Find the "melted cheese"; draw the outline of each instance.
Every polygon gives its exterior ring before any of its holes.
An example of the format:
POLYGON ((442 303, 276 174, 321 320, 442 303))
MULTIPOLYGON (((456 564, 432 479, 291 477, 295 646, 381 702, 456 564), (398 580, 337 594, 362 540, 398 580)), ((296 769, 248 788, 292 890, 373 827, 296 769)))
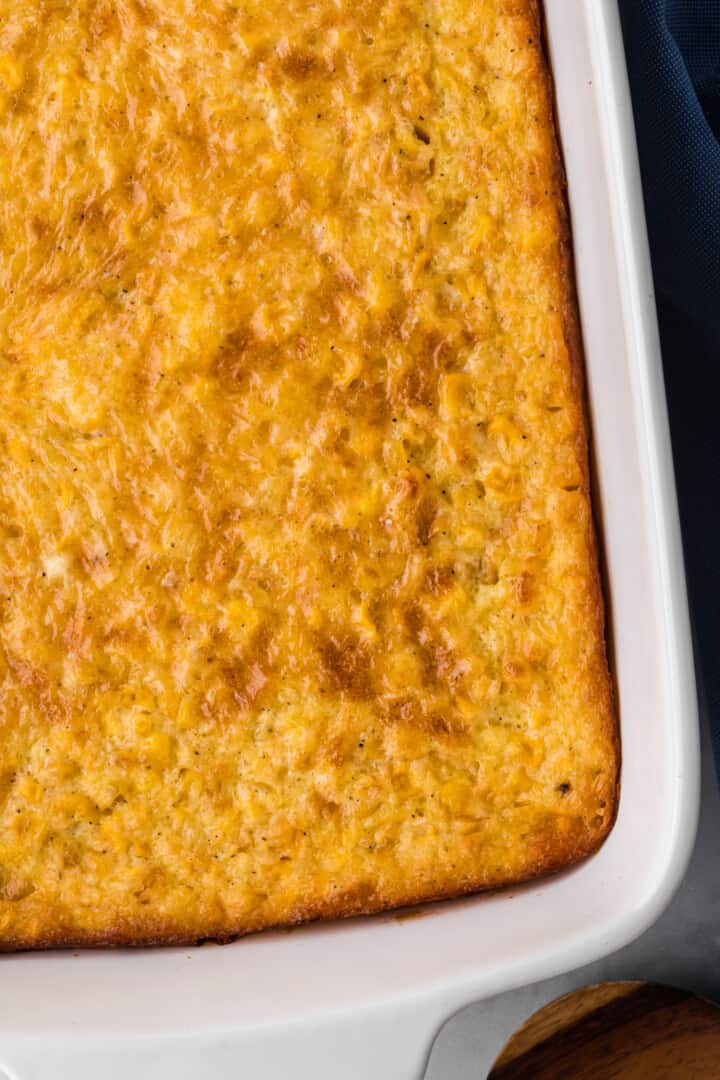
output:
POLYGON ((0 428, 0 938, 6 945, 220 935, 325 913, 348 913, 515 880, 574 859, 598 844, 613 818, 616 760, 587 484, 583 419, 569 333, 563 207, 547 85, 533 0, 0 0, 0 371, 3 389, 0 428))

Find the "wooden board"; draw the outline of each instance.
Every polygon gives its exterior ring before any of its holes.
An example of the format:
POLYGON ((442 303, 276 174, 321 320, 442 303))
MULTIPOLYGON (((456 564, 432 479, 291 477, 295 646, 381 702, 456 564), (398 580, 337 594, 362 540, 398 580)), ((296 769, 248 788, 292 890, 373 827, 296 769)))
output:
POLYGON ((558 999, 535 1014, 513 1035, 496 1061, 487 1080, 686 1080, 720 1078, 720 1008, 715 1004, 681 990, 645 982, 616 982, 587 987, 558 999))

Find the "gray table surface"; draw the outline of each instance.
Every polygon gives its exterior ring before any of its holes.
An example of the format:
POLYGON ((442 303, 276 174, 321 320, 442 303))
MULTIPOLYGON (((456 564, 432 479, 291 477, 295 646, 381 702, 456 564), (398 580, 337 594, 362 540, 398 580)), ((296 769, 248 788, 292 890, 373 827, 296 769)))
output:
POLYGON ((701 817, 694 854, 683 882, 673 901, 654 926, 633 943, 607 958, 557 978, 470 1005, 451 1018, 440 1031, 433 1048, 425 1080, 482 1080, 508 1036, 533 1012, 549 1001, 577 987, 602 981, 622 979, 647 979, 671 984, 698 992, 720 1001, 720 797, 713 768, 706 723, 703 717, 703 764, 701 817))

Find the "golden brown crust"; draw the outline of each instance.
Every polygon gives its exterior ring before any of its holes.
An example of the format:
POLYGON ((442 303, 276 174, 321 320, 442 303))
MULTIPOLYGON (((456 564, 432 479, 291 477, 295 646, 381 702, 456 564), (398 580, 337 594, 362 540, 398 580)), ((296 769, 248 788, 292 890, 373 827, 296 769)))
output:
POLYGON ((323 899, 299 908, 281 922, 252 924, 251 920, 236 926, 219 923, 195 928, 181 928, 148 919, 137 923, 126 921, 114 923, 98 933, 73 936, 73 932, 59 926, 36 938, 13 937, 0 941, 0 952, 52 949, 127 947, 148 947, 165 945, 190 946, 206 943, 229 944, 247 935, 266 930, 290 929, 316 921, 375 915, 420 904, 429 905, 464 897, 486 891, 516 886, 566 870, 596 852, 605 840, 606 834, 597 836, 590 845, 568 843, 545 853, 521 880, 512 878, 487 884, 481 879, 468 881, 447 891, 432 891, 432 885, 411 889, 388 896, 368 898, 366 890, 362 889, 323 899))
POLYGON ((604 616, 591 507, 581 348, 562 165, 552 118, 552 92, 536 0, 443 0, 435 6, 374 0, 351 6, 286 2, 114 5, 97 0, 17 7, 0 0, 0 153, 15 160, 18 183, 3 194, 6 227, 0 237, 0 280, 11 298, 0 336, 7 405, 2 424, 0 610, 0 948, 182 943, 450 897, 550 874, 596 851, 611 827, 617 804, 619 745, 603 636, 604 616))
POLYGON ((600 564, 599 538, 601 534, 598 503, 593 497, 590 462, 591 456, 591 430, 582 334, 580 323, 570 217, 567 196, 567 182, 559 139, 553 80, 547 46, 546 32, 540 0, 529 0, 539 39, 543 44, 543 66, 549 114, 552 118, 556 189, 558 193, 560 261, 563 292, 563 319, 573 382, 574 394, 582 410, 583 421, 578 428, 578 456, 583 472, 583 489, 591 509, 587 524, 586 542, 589 553, 589 585, 594 613, 593 637, 597 643, 597 660, 598 700, 608 704, 601 711, 601 718, 605 726, 604 734, 611 746, 616 769, 612 798, 613 813, 609 818, 595 850, 600 847, 613 827, 619 804, 621 746, 615 689, 610 669, 606 636, 606 608, 600 564))

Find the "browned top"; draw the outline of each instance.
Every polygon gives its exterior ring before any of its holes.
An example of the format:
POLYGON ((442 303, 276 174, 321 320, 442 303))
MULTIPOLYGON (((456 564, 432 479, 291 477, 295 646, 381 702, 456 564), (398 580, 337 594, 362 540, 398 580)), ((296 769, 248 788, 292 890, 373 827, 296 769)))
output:
POLYGON ((323 913, 355 911, 517 880, 578 858, 600 844, 614 813, 617 764, 588 489, 584 428, 560 174, 535 4, 529 0, 28 0, 0 0, 0 370, 4 392, 0 421, 0 940, 8 944, 222 935, 323 913))

